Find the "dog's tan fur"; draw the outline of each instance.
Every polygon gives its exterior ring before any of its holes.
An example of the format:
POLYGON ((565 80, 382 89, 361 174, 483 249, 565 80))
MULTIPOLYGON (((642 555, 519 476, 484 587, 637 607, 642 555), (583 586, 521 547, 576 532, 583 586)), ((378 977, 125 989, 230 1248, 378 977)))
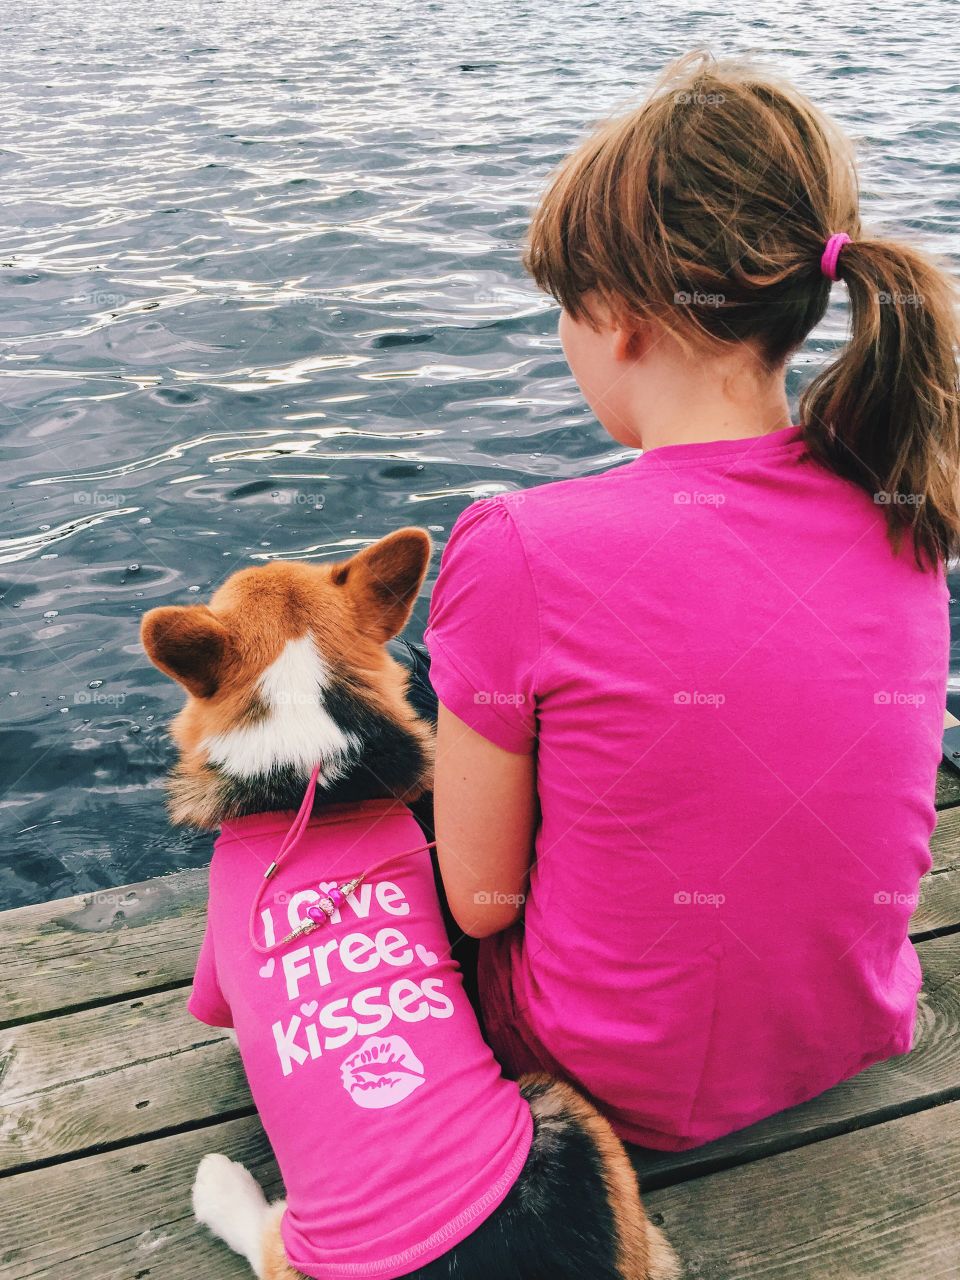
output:
POLYGON ((542 1125, 549 1125, 551 1121, 568 1124, 572 1121, 589 1134, 602 1163, 608 1201, 613 1216, 618 1243, 618 1266, 625 1280, 677 1280, 680 1274, 679 1264, 673 1249, 660 1230, 649 1221, 641 1200, 637 1177, 626 1151, 610 1124, 578 1090, 564 1081, 545 1075, 524 1075, 519 1081, 521 1090, 527 1098, 536 1121, 542 1125))
MULTIPOLYGON (((541 1095, 532 1106, 535 1115, 545 1120, 552 1116, 575 1117, 581 1126, 590 1133, 603 1164, 609 1200, 616 1224, 619 1246, 619 1264, 624 1276, 634 1280, 647 1280, 649 1273, 647 1262, 646 1218, 640 1199, 637 1179, 622 1144, 608 1123, 585 1098, 569 1085, 559 1080, 551 1080, 549 1091, 541 1095)), ((531 1079, 526 1076, 520 1085, 531 1079)))
MULTIPOLYGON (((258 714, 255 689, 258 678, 279 657, 286 644, 310 631, 323 657, 362 683, 366 695, 386 715, 418 739, 429 762, 433 757, 433 734, 415 715, 405 696, 406 673, 388 654, 383 642, 402 628, 421 585, 428 563, 430 542, 424 530, 403 528, 341 564, 315 566, 297 562, 276 562, 235 572, 214 594, 209 605, 155 608, 144 616, 141 631, 143 646, 154 664, 185 687, 189 701, 171 724, 171 734, 180 750, 180 761, 169 788, 172 821, 212 829, 219 825, 216 778, 209 769, 203 741, 237 727, 258 714)), ((397 797, 409 803, 432 785, 428 769, 413 792, 397 797)))
POLYGON ((263 1231, 262 1255, 263 1259, 261 1280, 306 1280, 302 1273, 293 1268, 287 1260, 280 1229, 280 1224, 286 1204, 282 1201, 270 1206, 270 1215, 263 1231))

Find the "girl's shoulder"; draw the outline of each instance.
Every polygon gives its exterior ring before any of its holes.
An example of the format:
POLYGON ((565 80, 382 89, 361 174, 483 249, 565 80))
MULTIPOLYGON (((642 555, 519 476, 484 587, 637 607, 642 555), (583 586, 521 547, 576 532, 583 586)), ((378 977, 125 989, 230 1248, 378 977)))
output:
POLYGON ((589 511, 593 524, 615 513, 618 503, 618 492, 634 474, 635 457, 631 462, 592 474, 544 483, 476 500, 459 515, 451 531, 450 542, 473 542, 478 550, 481 545, 504 553, 517 552, 526 545, 525 532, 529 530, 537 538, 552 526, 562 533, 579 527, 589 511))

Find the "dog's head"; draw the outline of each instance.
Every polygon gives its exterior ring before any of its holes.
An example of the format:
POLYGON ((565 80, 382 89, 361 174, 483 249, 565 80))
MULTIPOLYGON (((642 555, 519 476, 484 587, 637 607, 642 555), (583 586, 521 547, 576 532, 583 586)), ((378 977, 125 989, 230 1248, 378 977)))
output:
POLYGON ((316 805, 392 796, 411 802, 432 785, 433 727, 418 717, 406 697, 407 671, 389 655, 386 643, 405 626, 430 559, 430 539, 424 531, 408 527, 391 534, 342 563, 322 565, 278 561, 237 571, 215 592, 208 605, 154 608, 143 617, 140 636, 150 661, 185 688, 188 700, 170 728, 181 755, 170 782, 172 820, 215 829, 223 820, 253 813, 298 808, 312 767, 321 766, 316 805))

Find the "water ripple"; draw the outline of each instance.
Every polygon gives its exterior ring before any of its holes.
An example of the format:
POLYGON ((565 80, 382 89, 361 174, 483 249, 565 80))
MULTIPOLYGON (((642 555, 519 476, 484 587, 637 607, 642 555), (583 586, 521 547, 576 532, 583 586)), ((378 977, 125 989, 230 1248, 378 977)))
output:
POLYGON ((90 513, 57 526, 41 526, 36 533, 10 538, 0 539, 0 563, 9 563, 27 558, 46 551, 53 545, 72 536, 80 531, 89 529, 106 521, 111 518, 134 514, 140 508, 128 507, 90 513))
MULTIPOLYGON (((553 306, 524 277, 518 257, 527 217, 548 172, 594 120, 634 100, 668 58, 695 46, 753 54, 792 78, 842 120, 859 141, 866 217, 904 231, 956 263, 960 239, 958 90, 946 7, 936 0, 873 0, 847 11, 794 0, 760 0, 749 6, 611 6, 579 0, 428 0, 424 3, 250 5, 247 0, 126 0, 122 23, 109 0, 33 0, 4 9, 0 26, 12 49, 0 87, 5 126, 0 150, 2 483, 0 681, 4 729, 0 906, 117 883, 204 860, 208 839, 169 830, 158 785, 170 752, 163 725, 179 701, 174 687, 145 663, 138 644, 139 616, 150 605, 203 600, 234 568, 254 560, 343 557, 401 523, 427 521, 439 544, 462 506, 476 498, 610 466, 624 456, 582 405, 559 351, 553 306)), ((839 289, 831 311, 793 365, 790 394, 844 341, 846 316, 839 289)))

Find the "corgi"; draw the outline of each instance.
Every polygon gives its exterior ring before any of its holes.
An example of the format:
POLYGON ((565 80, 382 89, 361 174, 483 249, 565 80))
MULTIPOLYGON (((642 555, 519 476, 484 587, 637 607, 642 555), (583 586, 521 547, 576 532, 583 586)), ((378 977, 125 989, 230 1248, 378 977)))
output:
POLYGON ((280 1167, 287 1198, 270 1206, 250 1172, 222 1155, 208 1154, 199 1165, 193 1190, 195 1218, 246 1259, 260 1280, 392 1280, 583 1280, 667 1280, 680 1272, 672 1248, 644 1214, 630 1158, 604 1118, 569 1084, 543 1076, 506 1080, 483 1039, 444 928, 432 857, 409 807, 430 796, 435 726, 411 692, 410 672, 389 652, 423 584, 432 548, 426 532, 406 527, 334 565, 277 561, 236 571, 205 604, 151 609, 142 619, 142 643, 150 660, 185 689, 187 702, 170 727, 179 755, 168 782, 172 821, 219 831, 211 865, 207 924, 188 1008, 205 1023, 233 1028, 254 1100, 280 1167))

